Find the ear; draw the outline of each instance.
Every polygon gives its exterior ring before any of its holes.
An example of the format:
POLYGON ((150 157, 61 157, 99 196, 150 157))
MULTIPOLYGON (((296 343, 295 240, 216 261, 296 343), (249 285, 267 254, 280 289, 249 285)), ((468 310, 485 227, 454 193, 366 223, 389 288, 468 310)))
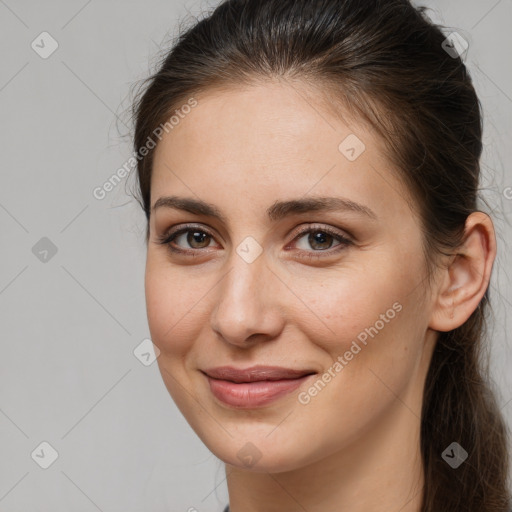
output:
POLYGON ((475 212, 467 216, 463 241, 455 255, 451 257, 451 263, 443 270, 438 283, 440 283, 434 301, 429 327, 437 331, 450 331, 462 325, 470 316, 478 306, 489 284, 492 267, 496 256, 496 242, 493 224, 489 216, 482 212, 475 212))

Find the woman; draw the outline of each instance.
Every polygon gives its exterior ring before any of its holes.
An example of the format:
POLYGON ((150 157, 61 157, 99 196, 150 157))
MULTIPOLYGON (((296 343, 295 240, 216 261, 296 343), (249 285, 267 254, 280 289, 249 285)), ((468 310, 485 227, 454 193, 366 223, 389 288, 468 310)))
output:
POLYGON ((210 450, 225 463, 230 512, 319 511, 492 512, 509 511, 507 430, 479 358, 491 271, 497 251, 492 219, 476 209, 482 136, 480 105, 460 54, 465 50, 463 38, 445 35, 406 0, 227 0, 180 37, 135 103, 135 147, 138 152, 139 201, 147 217, 146 301, 149 325, 164 383, 189 424, 210 450))

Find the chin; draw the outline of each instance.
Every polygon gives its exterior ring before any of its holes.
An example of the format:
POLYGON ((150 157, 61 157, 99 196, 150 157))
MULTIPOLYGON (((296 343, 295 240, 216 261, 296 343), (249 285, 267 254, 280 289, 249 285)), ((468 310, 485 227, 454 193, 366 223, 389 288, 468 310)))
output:
POLYGON ((279 473, 291 471, 308 463, 304 459, 304 453, 291 442, 285 446, 273 439, 266 433, 261 436, 242 433, 224 442, 219 442, 209 443, 203 439, 209 450, 218 458, 228 465, 244 470, 257 473, 279 473))

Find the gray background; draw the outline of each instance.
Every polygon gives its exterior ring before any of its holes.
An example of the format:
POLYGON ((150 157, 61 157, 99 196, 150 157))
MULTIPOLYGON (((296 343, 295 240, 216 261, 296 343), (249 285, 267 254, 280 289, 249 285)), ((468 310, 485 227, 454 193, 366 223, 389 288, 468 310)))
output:
MULTIPOLYGON (((0 32, 1 46, 0 91, 2 162, 0 197, 0 316, 1 320, 0 395, 0 511, 185 511, 194 506, 199 512, 220 511, 228 499, 221 462, 208 451, 182 417, 164 387, 156 363, 146 367, 132 352, 148 336, 143 283, 145 257, 144 216, 124 188, 134 186, 133 174, 100 201, 93 197, 92 190, 105 182, 131 155, 126 112, 130 102, 130 85, 148 75, 160 45, 178 31, 178 21, 215 4, 180 0, 113 1, 54 1, 0 0, 0 32), (30 455, 45 440, 58 451, 58 459, 47 469, 40 468, 30 455), (48 31, 60 47, 44 60, 30 46, 42 31, 48 31), (58 251, 43 253, 48 246, 47 237, 58 251)), ((499 254, 491 284, 496 321, 491 345, 492 369, 508 424, 512 426, 511 346, 508 334, 512 303, 509 278, 512 199, 507 199, 506 187, 512 187, 511 152, 512 74, 510 65, 512 0, 439 0, 426 2, 435 20, 459 32, 470 43, 466 59, 485 111, 485 145, 482 188, 498 231, 499 254)))

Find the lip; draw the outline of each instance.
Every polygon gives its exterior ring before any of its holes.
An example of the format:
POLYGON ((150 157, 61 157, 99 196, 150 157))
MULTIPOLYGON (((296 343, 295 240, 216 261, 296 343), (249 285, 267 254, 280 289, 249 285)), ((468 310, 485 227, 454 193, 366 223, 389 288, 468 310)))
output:
POLYGON ((210 369, 203 371, 208 381, 211 392, 220 401, 228 405, 239 408, 251 408, 264 406, 293 391, 303 384, 307 379, 317 373, 311 370, 298 370, 273 366, 258 366, 242 369, 237 369, 233 367, 225 366, 210 369))
POLYGON ((225 366, 207 369, 202 372, 212 378, 229 381, 236 383, 246 383, 260 381, 274 381, 288 379, 296 379, 305 375, 315 373, 313 370, 307 369, 301 370, 275 366, 269 366, 258 365, 240 369, 230 366, 225 366))

